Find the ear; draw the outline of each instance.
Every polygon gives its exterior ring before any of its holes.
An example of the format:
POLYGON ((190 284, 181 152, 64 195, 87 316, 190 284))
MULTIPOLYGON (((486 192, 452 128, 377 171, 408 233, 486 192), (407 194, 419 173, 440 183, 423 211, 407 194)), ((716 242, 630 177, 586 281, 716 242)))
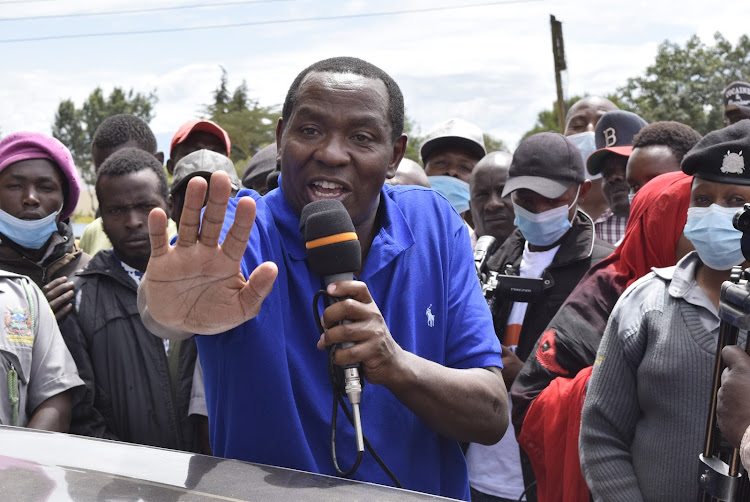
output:
POLYGON ((586 194, 588 193, 592 186, 592 184, 590 180, 586 180, 580 185, 579 194, 579 199, 578 204, 581 200, 585 198, 586 194))
POLYGON ((164 163, 164 153, 162 152, 156 152, 154 155, 157 160, 163 165, 164 163))
POLYGON ((166 165, 167 170, 170 175, 173 175, 175 164, 173 159, 171 158, 167 160, 166 165))
POLYGON ((388 169, 386 173, 386 178, 393 178, 400 163, 404 156, 406 150, 407 142, 407 136, 403 134, 394 141, 391 160, 389 164, 388 169))

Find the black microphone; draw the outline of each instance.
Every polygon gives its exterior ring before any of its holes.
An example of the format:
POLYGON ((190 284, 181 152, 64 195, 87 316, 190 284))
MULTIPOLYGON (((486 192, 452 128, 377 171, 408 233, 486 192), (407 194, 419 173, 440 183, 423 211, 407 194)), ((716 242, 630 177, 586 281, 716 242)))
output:
MULTIPOLYGON (((325 287, 334 282, 342 280, 352 280, 361 267, 361 247, 351 218, 341 202, 334 199, 310 202, 303 208, 300 219, 300 229, 304 237, 308 261, 313 271, 322 278, 325 287)), ((362 390, 359 373, 359 363, 344 366, 345 392, 352 406, 358 451, 364 452, 364 445, 359 408, 362 390)), ((327 306, 346 298, 325 296, 327 306)), ((346 342, 339 345, 343 348, 353 346, 354 342, 346 342)), ((341 323, 351 322, 344 319, 341 323)))

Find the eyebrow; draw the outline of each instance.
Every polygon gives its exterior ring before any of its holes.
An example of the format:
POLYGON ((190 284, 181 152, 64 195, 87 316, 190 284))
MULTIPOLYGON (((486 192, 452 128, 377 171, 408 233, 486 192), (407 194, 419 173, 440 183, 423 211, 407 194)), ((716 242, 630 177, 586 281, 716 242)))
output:
MULTIPOLYGON (((60 183, 54 176, 48 176, 44 175, 46 176, 40 176, 35 178, 31 178, 36 181, 60 183)), ((30 179, 29 177, 19 173, 11 173, 10 176, 11 178, 24 181, 30 179)))
MULTIPOLYGON (((379 117, 373 113, 352 115, 347 113, 347 121, 350 126, 372 126, 377 123, 379 117)), ((300 105, 295 115, 305 118, 313 120, 325 121, 327 119, 319 108, 306 105, 300 105)))

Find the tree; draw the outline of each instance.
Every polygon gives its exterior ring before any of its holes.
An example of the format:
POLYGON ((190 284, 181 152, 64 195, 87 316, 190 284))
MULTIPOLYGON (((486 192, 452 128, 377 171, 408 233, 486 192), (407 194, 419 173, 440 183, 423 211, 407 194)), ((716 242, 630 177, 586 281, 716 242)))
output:
POLYGON ((407 144, 407 148, 404 157, 409 159, 421 165, 421 159, 419 153, 420 146, 424 139, 423 137, 419 135, 419 128, 411 117, 405 112, 404 117, 404 134, 406 134, 408 139, 407 144))
POLYGON ((204 112, 210 120, 215 122, 228 132, 232 145, 230 157, 238 168, 238 172, 242 170, 249 159, 262 148, 275 141, 275 130, 280 114, 280 106, 260 106, 259 101, 250 98, 246 81, 243 81, 231 94, 228 85, 228 78, 226 70, 221 66, 222 72, 220 85, 213 93, 213 103, 204 106, 204 112))
POLYGON ((509 152, 509 150, 505 144, 501 139, 492 136, 489 134, 485 133, 483 134, 485 146, 487 153, 494 152, 498 151, 509 152))
POLYGON ((645 75, 628 79, 627 84, 620 88, 618 92, 626 106, 649 122, 664 120, 673 120, 689 125, 703 134, 723 127, 723 88, 734 80, 743 80, 743 71, 750 63, 750 38, 746 35, 741 36, 736 46, 732 46, 718 31, 714 36, 714 46, 706 46, 698 36, 693 36, 683 46, 665 40, 659 47, 654 64, 646 68, 645 75))
POLYGON ((136 93, 131 89, 127 93, 122 89, 116 86, 106 98, 101 88, 97 87, 82 104, 81 108, 77 108, 71 99, 64 100, 59 104, 52 129, 52 135, 68 147, 84 182, 88 184, 95 184, 95 175, 91 155, 91 147, 93 136, 98 126, 107 118, 116 114, 133 114, 148 123, 153 117, 153 107, 158 100, 154 90, 148 94, 136 93))

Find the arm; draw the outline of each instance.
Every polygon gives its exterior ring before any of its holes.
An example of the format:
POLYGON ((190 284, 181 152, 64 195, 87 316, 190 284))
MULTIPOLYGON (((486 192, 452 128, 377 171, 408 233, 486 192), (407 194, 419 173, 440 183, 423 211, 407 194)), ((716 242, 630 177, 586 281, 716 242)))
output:
POLYGON ((393 339, 377 306, 373 301, 365 284, 357 281, 340 281, 327 287, 331 296, 347 296, 351 298, 332 304, 323 312, 323 323, 326 329, 318 343, 318 348, 323 349, 330 345, 349 341, 357 343, 353 346, 335 351, 335 362, 340 365, 361 362, 366 379, 373 384, 385 386, 406 406, 433 429, 444 436, 460 441, 493 444, 500 440, 508 425, 507 395, 499 368, 454 369, 429 361, 402 349, 393 339), (352 321, 346 324, 335 325, 344 319, 352 321))
POLYGON ((71 395, 71 391, 65 391, 49 398, 40 404, 35 411, 27 426, 29 428, 39 429, 60 432, 68 432, 70 427, 72 412, 71 395))
POLYGON ((619 329, 619 315, 616 311, 609 321, 594 366, 582 412, 579 448, 582 472, 595 500, 632 502, 643 500, 632 462, 631 445, 640 411, 637 392, 637 369, 627 350, 632 343, 626 343, 625 336, 619 329))
POLYGON ((160 209, 153 210, 149 217, 149 228, 152 251, 147 270, 142 282, 139 295, 145 295, 141 302, 149 320, 147 327, 161 336, 183 338, 195 333, 207 335, 221 333, 237 326, 257 315, 264 299, 270 292, 277 273, 275 263, 263 263, 255 269, 246 281, 239 267, 255 218, 255 202, 250 198, 243 198, 237 205, 235 219, 220 246, 219 241, 231 187, 226 173, 215 173, 211 179, 211 190, 202 220, 201 213, 207 185, 205 180, 199 177, 192 179, 188 185, 178 238, 175 247, 169 246, 166 214, 160 209), (154 329, 154 324, 158 324, 168 330, 154 329))

